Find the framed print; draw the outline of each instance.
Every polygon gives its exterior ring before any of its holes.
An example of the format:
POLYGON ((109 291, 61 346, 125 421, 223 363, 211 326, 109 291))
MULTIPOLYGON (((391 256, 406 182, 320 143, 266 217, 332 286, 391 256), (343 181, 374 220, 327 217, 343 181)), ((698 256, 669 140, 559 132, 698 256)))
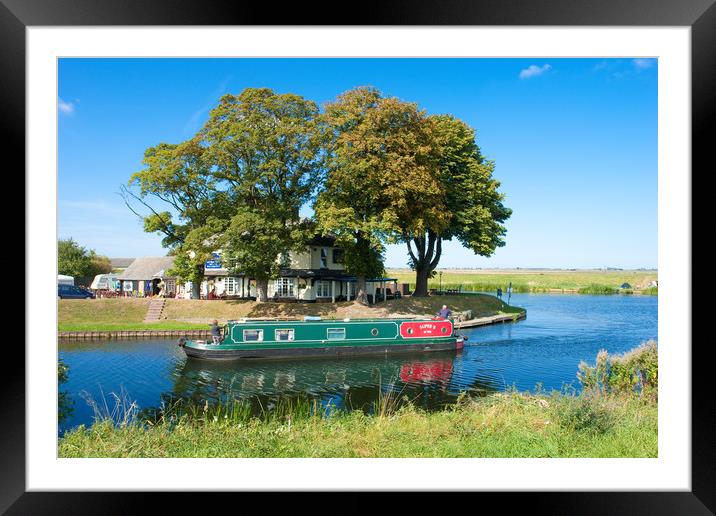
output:
MULTIPOLYGON (((692 192, 693 170, 706 167, 707 131, 714 114, 716 8, 711 0, 660 3, 508 2, 386 3, 369 14, 359 8, 349 24, 325 14, 325 7, 277 10, 254 4, 159 2, 103 6, 90 2, 3 1, 1 6, 4 133, 10 148, 25 148, 26 250, 25 348, 7 343, 13 370, 6 385, 1 508, 11 514, 66 511, 112 512, 139 502, 138 492, 299 491, 505 492, 508 505, 525 500, 540 512, 714 513, 713 404, 708 394, 705 346, 692 346, 692 192), (347 406, 370 393, 373 410, 400 413, 389 385, 353 374, 395 376, 416 417, 462 398, 461 391, 526 394, 537 383, 556 393, 568 377, 588 387, 595 347, 570 356, 579 341, 557 351, 561 334, 586 331, 585 324, 610 329, 592 340, 625 339, 638 331, 659 343, 660 386, 652 391, 645 357, 625 389, 653 395, 654 403, 625 427, 608 405, 568 404, 568 416, 555 411, 561 398, 537 394, 522 404, 549 414, 516 434, 510 449, 465 456, 454 451, 414 452, 404 428, 386 432, 396 441, 374 454, 369 438, 351 442, 351 454, 267 454, 260 443, 242 458, 163 447, 146 453, 135 436, 100 453, 73 430, 112 410, 97 400, 99 384, 144 389, 118 401, 112 416, 142 417, 171 433, 176 427, 165 406, 200 401, 175 417, 243 417, 237 412, 210 412, 225 386, 256 394, 246 412, 282 403, 278 393, 322 391, 321 411, 347 406), (300 203, 285 212, 302 216, 278 230, 256 214, 262 175, 238 186, 221 174, 225 153, 237 150, 220 135, 242 134, 242 171, 266 153, 302 174, 296 183, 325 180, 330 170, 351 170, 373 148, 414 148, 409 167, 392 155, 381 162, 383 193, 347 181, 312 205, 325 232, 268 250, 277 259, 254 260, 254 241, 242 239, 253 230, 287 239, 285 228, 316 222, 300 203), (465 168, 500 180, 500 160, 522 174, 503 180, 507 201, 486 181, 493 233, 476 235, 440 216, 448 209, 464 214, 468 186, 450 186, 459 169, 438 157, 455 131, 465 131, 473 147, 465 168), (57 244, 72 247, 78 234, 101 254, 136 257, 88 275, 87 289, 61 284, 57 244), (534 325, 530 340, 551 331, 541 345, 543 363, 520 353, 514 336, 495 332, 493 347, 478 348, 484 333, 470 333, 474 307, 459 300, 487 294, 496 307, 488 314, 504 333, 534 325), (354 370, 326 354, 395 341, 406 347, 419 338, 422 351, 447 341, 462 358, 401 360, 357 358, 354 370), (378 220, 385 268, 356 265, 344 233, 367 231, 350 225, 363 194, 366 220, 378 220), (589 281, 572 287, 539 283, 551 268, 566 270, 583 265, 606 277, 623 267, 636 274, 609 287, 589 281), (192 359, 222 358, 224 350, 249 358, 291 350, 305 362, 260 366, 238 373, 228 365, 192 365, 192 359), (593 303, 548 326, 530 294, 554 295, 554 291, 593 303), (422 295, 438 304, 406 321, 374 321, 358 304, 396 307, 422 295), (574 430, 583 449, 529 448, 530 435, 549 435, 555 424, 574 430), (473 288, 463 269, 516 270, 525 280, 473 288), (513 235, 544 225, 546 242, 525 238, 520 262, 501 250, 509 218, 513 235), (73 408, 64 415, 57 368, 68 367, 73 408), (103 320, 103 296, 129 307, 120 322, 103 320), (620 432, 646 441, 635 453, 603 437, 620 432), (116 169, 124 174, 110 202, 96 193, 116 169), (369 97, 357 131, 341 117, 369 97), (269 111, 272 122, 255 133, 247 120, 269 111), (276 146, 301 146, 293 158, 271 146, 277 123, 281 127, 276 146), (192 203, 198 191, 212 200, 210 217, 192 203), (125 228, 114 231, 101 218, 131 217, 125 228), (434 266, 413 282, 427 251, 434 266), (434 210, 433 196, 463 200, 434 210), (532 166, 541 179, 519 189, 532 166), (548 203, 560 220, 521 213, 542 214, 548 203), (221 213, 238 205, 246 209, 221 221, 221 213), (491 99, 472 119, 467 107, 491 99), (122 341, 122 333, 144 334, 145 340, 122 341), (59 333, 84 340, 62 346, 59 333), (474 251, 463 262, 457 241, 474 251), (384 74, 378 88, 358 88, 384 74), (172 192, 161 186, 172 170, 172 192), (234 240, 214 240, 216 233, 233 234, 234 240), (608 137, 605 155, 593 150, 608 137), (590 96, 598 76, 602 94, 590 96), (234 118, 248 104, 261 107, 234 118), (170 200, 166 212, 151 203, 170 200), (334 205, 348 191, 352 202, 334 205), (390 141, 373 147, 375 135, 390 141), (315 348, 325 355, 314 365, 315 348), (577 163, 584 175, 569 173, 577 163)), ((283 450, 279 435, 293 443, 298 422, 290 417, 272 429, 271 445, 283 450)), ((617 370, 631 348, 611 345, 608 371, 617 370)), ((449 435, 433 420, 423 430, 449 446, 449 435)), ((313 203, 312 190, 295 188, 288 195, 313 203)), ((455 424, 470 436, 480 432, 463 421, 455 424)))

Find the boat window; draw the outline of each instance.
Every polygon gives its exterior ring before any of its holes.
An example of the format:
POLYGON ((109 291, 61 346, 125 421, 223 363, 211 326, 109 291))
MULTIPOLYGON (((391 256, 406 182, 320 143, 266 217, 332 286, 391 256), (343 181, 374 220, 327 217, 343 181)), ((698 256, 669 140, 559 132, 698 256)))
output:
POLYGON ((442 333, 447 333, 447 329, 448 328, 444 327, 441 329, 442 333))
POLYGON ((345 328, 327 328, 327 336, 328 340, 345 340, 345 332, 346 332, 345 328))
POLYGON ((243 341, 263 341, 263 330, 257 329, 259 330, 243 330, 243 341))
POLYGON ((377 336, 379 332, 377 328, 373 328, 371 331, 371 333, 373 336, 377 336))
POLYGON ((294 341, 294 329, 276 329, 275 332, 275 341, 294 341))

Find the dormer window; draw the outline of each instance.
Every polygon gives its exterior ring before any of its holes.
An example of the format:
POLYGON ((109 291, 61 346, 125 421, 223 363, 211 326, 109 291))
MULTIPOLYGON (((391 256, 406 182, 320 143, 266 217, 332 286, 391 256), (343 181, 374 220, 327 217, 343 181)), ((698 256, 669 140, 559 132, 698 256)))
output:
POLYGON ((336 264, 342 264, 343 262, 343 250, 341 249, 334 248, 333 251, 333 263, 336 264))
POLYGON ((321 248, 320 253, 320 268, 328 268, 327 261, 327 252, 326 248, 321 248))

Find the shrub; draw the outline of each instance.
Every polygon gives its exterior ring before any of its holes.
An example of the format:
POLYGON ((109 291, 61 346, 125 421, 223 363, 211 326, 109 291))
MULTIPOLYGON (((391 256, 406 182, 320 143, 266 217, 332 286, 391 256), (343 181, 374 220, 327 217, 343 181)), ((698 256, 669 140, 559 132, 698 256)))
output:
POLYGON ((572 399, 563 405, 557 413, 557 417, 562 427, 569 430, 580 431, 598 434, 602 434, 613 428, 614 422, 611 413, 597 402, 594 398, 584 396, 580 396, 572 399))
POLYGON ((581 361, 577 376, 585 390, 600 394, 615 393, 637 393, 641 396, 648 396, 656 398, 658 389, 658 353, 656 341, 651 340, 638 347, 623 354, 610 356, 604 349, 599 352, 594 367, 581 361))

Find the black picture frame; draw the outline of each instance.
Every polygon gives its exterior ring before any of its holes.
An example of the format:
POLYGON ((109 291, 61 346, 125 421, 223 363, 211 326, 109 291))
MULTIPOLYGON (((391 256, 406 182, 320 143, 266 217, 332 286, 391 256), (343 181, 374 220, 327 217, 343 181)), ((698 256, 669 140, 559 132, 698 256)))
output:
MULTIPOLYGON (((716 0, 632 0, 628 2, 613 0, 497 0, 481 1, 459 0, 416 0, 412 2, 391 1, 354 9, 352 14, 341 14, 335 3, 288 4, 248 3, 218 1, 152 0, 97 1, 93 0, 0 0, 0 82, 0 109, 4 119, 0 129, 7 148, 25 148, 25 28, 31 26, 187 25, 347 25, 385 25, 594 26, 682 26, 691 28, 692 120, 692 179, 697 169, 705 176, 710 146, 706 136, 716 114, 716 0)), ((585 492, 481 493, 480 504, 486 497, 499 498, 500 512, 526 502, 530 513, 581 514, 713 514, 715 509, 714 413, 713 397, 707 384, 710 362, 707 357, 710 342, 705 340, 692 347, 692 490, 688 492, 585 492)), ((80 514, 131 513, 148 504, 150 493, 25 492, 25 350, 7 345, 5 355, 14 372, 7 372, 1 400, 5 411, 0 442, 1 471, 0 510, 12 514, 80 514)), ((162 512, 167 513, 178 507, 186 507, 189 497, 175 493, 162 498, 162 512)), ((341 504, 345 506, 357 493, 342 498, 341 504)), ((225 496, 214 492, 218 506, 225 496)), ((18 166, 25 168, 23 153, 18 166)), ((250 496, 244 508, 253 503, 250 496)), ((276 509, 273 497, 269 505, 276 509)), ((692 296, 692 306, 698 306, 692 296)))

